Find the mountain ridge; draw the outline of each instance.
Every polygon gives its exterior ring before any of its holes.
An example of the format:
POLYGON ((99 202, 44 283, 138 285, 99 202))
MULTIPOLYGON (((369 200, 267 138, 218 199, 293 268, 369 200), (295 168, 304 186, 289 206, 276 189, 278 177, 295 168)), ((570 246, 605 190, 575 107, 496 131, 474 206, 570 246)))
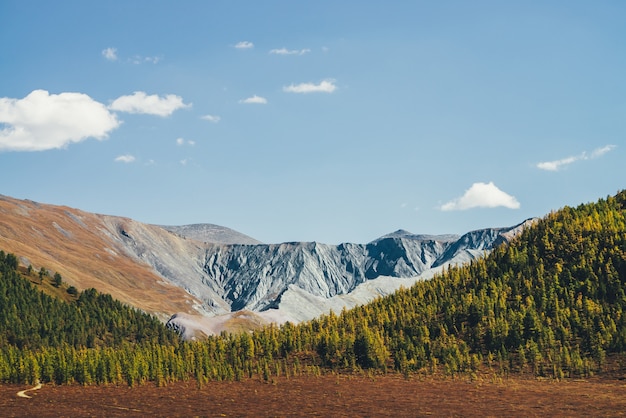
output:
MULTIPOLYGON (((229 301, 234 312, 248 311, 252 328, 258 323, 271 323, 298 322, 311 319, 322 314, 364 304, 378 297, 392 293, 401 287, 409 287, 417 281, 428 279, 447 266, 466 262, 481 257, 497 245, 513 238, 537 220, 532 218, 512 227, 482 229, 468 232, 452 242, 447 234, 441 241, 410 233, 394 237, 382 237, 367 244, 344 243, 337 245, 320 244, 315 242, 272 244, 253 246, 223 246, 207 251, 208 257, 205 270, 214 282, 221 283, 224 289, 231 289, 223 298, 229 301)), ((228 324, 234 317, 232 312, 226 312, 211 318, 189 315, 175 315, 167 324, 178 330, 187 338, 229 330, 228 324)))
MULTIPOLYGON (((421 235, 402 230, 383 236, 366 244, 345 243, 333 245, 314 242, 267 244, 250 243, 254 239, 231 229, 210 224, 196 224, 178 227, 166 227, 141 223, 129 218, 95 214, 63 206, 58 206, 0 196, 0 248, 21 255, 23 264, 59 272, 67 283, 81 289, 93 287, 122 301, 166 320, 176 313, 210 316, 240 311, 260 312, 283 306, 296 288, 316 298, 327 300, 349 294, 365 283, 380 277, 404 278, 417 276, 432 268, 445 265, 449 262, 463 262, 480 256, 520 225, 509 228, 489 228, 462 235, 455 242, 453 235, 421 235), (206 237, 218 242, 207 242, 206 237)), ((294 307, 283 316, 304 317, 304 313, 293 312, 294 307)))

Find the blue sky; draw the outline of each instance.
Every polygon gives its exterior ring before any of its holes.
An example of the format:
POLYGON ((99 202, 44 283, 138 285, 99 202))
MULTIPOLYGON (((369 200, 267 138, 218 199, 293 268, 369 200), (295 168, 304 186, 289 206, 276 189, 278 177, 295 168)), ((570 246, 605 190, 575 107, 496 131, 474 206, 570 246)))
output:
POLYGON ((458 1, 107 1, 1 1, 0 8, 0 194, 160 224, 214 223, 238 230, 264 242, 304 241, 364 243, 400 228, 416 233, 462 233, 483 227, 508 226, 564 206, 593 201, 624 189, 626 139, 626 2, 620 1, 458 1))

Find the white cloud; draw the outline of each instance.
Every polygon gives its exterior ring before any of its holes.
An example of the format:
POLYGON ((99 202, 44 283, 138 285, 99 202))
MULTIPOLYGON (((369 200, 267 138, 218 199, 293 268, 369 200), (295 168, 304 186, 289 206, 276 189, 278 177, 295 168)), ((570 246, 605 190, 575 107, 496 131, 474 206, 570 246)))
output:
POLYGON ((235 46, 235 48, 240 49, 250 49, 254 48, 254 44, 252 42, 246 41, 240 41, 242 42, 238 42, 235 46))
POLYGON ((324 80, 318 84, 310 83, 303 83, 296 85, 284 86, 282 91, 293 93, 303 93, 303 94, 316 92, 331 93, 335 91, 338 87, 334 84, 334 80, 324 80))
MULTIPOLYGON (((136 55, 125 60, 125 61, 136 65, 146 63, 156 64, 164 58, 161 56, 148 56, 136 55)), ((104 58, 110 61, 118 61, 119 57, 118 58, 117 48, 110 47, 101 51, 104 58)))
POLYGON ((593 150, 590 156, 590 158, 596 158, 600 157, 617 147, 614 145, 606 145, 606 146, 593 150))
POLYGON ((559 171, 563 167, 578 161, 598 158, 611 151, 617 147, 614 145, 606 145, 606 146, 598 148, 592 151, 590 155, 584 152, 576 156, 572 156, 557 160, 545 162, 540 162, 536 164, 537 168, 548 171, 559 171))
POLYGON ((285 48, 281 48, 279 49, 273 49, 269 51, 270 54, 283 55, 303 55, 310 52, 310 49, 306 48, 307 49, 295 50, 289 50, 285 48))
POLYGON ((267 104, 267 99, 263 97, 255 95, 252 95, 254 96, 245 99, 241 99, 238 103, 249 104, 267 104))
POLYGON ((162 57, 158 56, 145 56, 137 55, 132 58, 129 61, 133 64, 137 65, 141 64, 146 63, 156 64, 161 61, 162 57))
POLYGON ((540 169, 550 171, 557 171, 563 166, 568 165, 577 161, 581 159, 581 156, 575 156, 577 157, 571 156, 573 157, 569 157, 562 159, 553 161, 545 162, 541 162, 536 165, 540 169))
POLYGON ((105 58, 106 59, 110 61, 116 61, 118 58, 117 53, 117 49, 115 48, 110 47, 103 50, 102 49, 102 54, 105 58))
POLYGON ((35 90, 23 99, 5 98, 0 98, 0 151, 37 151, 62 148, 71 143, 83 141, 88 138, 105 139, 109 133, 120 125, 116 115, 108 111, 106 106, 81 93, 69 93, 51 94, 44 90, 35 90))
POLYGON ((156 95, 148 95, 144 92, 139 91, 129 95, 121 96, 113 101, 109 107, 112 110, 133 113, 149 114, 164 117, 169 116, 176 110, 183 108, 191 107, 191 104, 185 104, 180 96, 169 94, 163 97, 156 95))
POLYGON ((133 156, 129 154, 124 154, 126 155, 121 155, 115 158, 115 162, 131 163, 135 161, 136 158, 133 156))
POLYGON ((443 211, 464 210, 480 207, 485 208, 505 207, 511 209, 518 209, 520 205, 516 198, 502 191, 492 182, 487 183, 477 182, 472 185, 462 196, 442 205, 440 209, 443 211))
POLYGON ((195 144, 195 141, 191 140, 185 140, 185 139, 181 137, 176 139, 176 144, 179 146, 185 145, 186 144, 192 146, 196 145, 195 144))
POLYGON ((218 123, 221 119, 221 117, 220 116, 207 114, 208 115, 201 116, 201 119, 206 120, 213 123, 218 123))

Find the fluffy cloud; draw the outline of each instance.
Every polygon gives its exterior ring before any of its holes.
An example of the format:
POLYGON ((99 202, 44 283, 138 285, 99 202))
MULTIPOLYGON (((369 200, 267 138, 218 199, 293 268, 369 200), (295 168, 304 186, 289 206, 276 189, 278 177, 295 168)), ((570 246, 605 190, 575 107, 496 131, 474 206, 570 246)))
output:
POLYGON ((303 83, 296 85, 284 86, 282 91, 293 93, 304 93, 302 94, 318 92, 329 93, 334 92, 337 88, 333 80, 324 80, 318 84, 310 83, 303 83))
POLYGON ((118 58, 117 53, 117 49, 115 48, 111 47, 107 48, 102 51, 102 56, 103 54, 104 58, 110 61, 116 61, 118 58))
POLYGON ((105 139, 111 131, 117 128, 120 124, 115 114, 108 111, 106 106, 81 93, 69 93, 51 94, 44 90, 35 90, 23 99, 5 98, 0 98, 0 151, 37 151, 62 148, 71 143, 83 141, 88 138, 105 139))
POLYGON ((124 154, 126 155, 121 155, 115 158, 115 162, 131 163, 135 161, 136 158, 133 156, 129 154, 124 154))
POLYGON ((263 97, 255 95, 252 95, 254 96, 245 99, 241 99, 238 103, 249 104, 267 104, 267 99, 263 97))
POLYGON ((221 117, 220 116, 207 114, 208 115, 201 116, 201 119, 206 120, 213 123, 218 123, 221 119, 221 117))
POLYGON ((156 95, 148 95, 144 92, 138 91, 130 95, 122 96, 113 101, 109 107, 112 110, 133 113, 149 114, 164 117, 169 116, 176 110, 183 108, 191 107, 191 104, 185 104, 180 96, 169 94, 163 97, 156 95))
POLYGON ((576 156, 572 156, 565 158, 557 160, 537 163, 537 168, 548 171, 559 171, 563 167, 578 161, 598 158, 609 152, 615 148, 615 145, 606 145, 606 146, 598 148, 592 151, 588 156, 586 152, 576 156))
POLYGON ((269 51, 270 54, 283 55, 303 55, 310 52, 310 49, 293 50, 289 50, 285 48, 281 48, 279 49, 273 49, 269 51))
POLYGON ((479 182, 473 184, 462 196, 442 205, 440 209, 443 211, 464 210, 480 207, 484 208, 505 207, 511 209, 518 209, 520 205, 516 198, 502 191, 492 182, 486 183, 479 182))
POLYGON ((246 41, 240 41, 242 42, 238 42, 235 46, 235 48, 240 49, 250 49, 254 48, 254 44, 252 42, 246 41))

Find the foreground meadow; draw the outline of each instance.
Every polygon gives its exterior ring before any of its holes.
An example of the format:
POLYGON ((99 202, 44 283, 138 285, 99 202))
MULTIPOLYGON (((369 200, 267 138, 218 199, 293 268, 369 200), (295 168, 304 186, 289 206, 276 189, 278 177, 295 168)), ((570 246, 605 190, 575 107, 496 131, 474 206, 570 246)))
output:
POLYGON ((0 385, 0 417, 60 417, 64 416, 121 417, 145 416, 268 417, 309 416, 339 417, 380 416, 463 416, 467 417, 512 416, 528 417, 533 416, 626 416, 626 381, 610 378, 594 378, 583 380, 544 380, 513 378, 486 378, 472 381, 467 379, 405 378, 397 375, 359 376, 326 375, 317 377, 277 378, 268 383, 253 379, 236 382, 209 382, 200 389, 195 381, 179 382, 160 387, 148 384, 131 388, 127 386, 57 386, 49 384, 38 390, 26 392, 30 398, 18 397, 17 392, 29 387, 17 385, 0 385))

